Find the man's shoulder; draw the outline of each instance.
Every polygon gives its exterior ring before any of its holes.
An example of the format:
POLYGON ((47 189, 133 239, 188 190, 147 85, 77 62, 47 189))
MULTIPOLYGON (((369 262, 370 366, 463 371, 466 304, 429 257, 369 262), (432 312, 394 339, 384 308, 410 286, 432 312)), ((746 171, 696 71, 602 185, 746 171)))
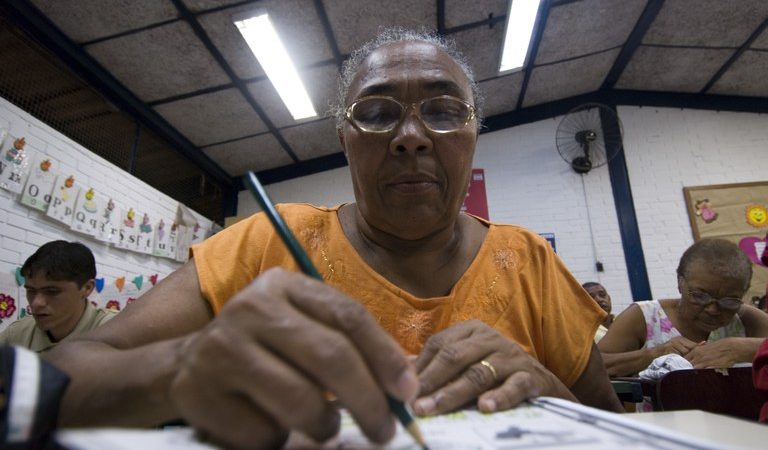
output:
POLYGON ((0 343, 3 343, 11 345, 16 344, 21 344, 21 342, 17 342, 18 339, 22 339, 33 332, 36 325, 33 316, 28 315, 23 318, 17 320, 13 322, 4 330, 0 334, 0 343))

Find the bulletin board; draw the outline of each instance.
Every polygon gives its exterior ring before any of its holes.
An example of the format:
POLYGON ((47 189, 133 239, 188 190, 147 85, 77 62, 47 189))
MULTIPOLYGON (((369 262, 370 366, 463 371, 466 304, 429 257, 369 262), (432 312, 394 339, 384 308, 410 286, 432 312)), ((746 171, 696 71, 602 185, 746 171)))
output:
POLYGON ((753 296, 766 296, 766 285, 768 285, 768 267, 759 259, 768 239, 768 181, 758 182, 687 187, 683 188, 687 210, 694 238, 697 241, 703 238, 714 237, 726 239, 739 245, 753 263, 753 276, 750 289, 745 296, 745 301, 749 302, 753 296))

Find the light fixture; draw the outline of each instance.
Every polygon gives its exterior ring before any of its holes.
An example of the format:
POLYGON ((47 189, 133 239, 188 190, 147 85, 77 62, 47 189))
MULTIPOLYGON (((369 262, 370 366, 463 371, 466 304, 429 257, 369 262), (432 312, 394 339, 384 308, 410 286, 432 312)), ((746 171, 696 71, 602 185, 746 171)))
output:
POLYGON ((514 70, 523 67, 530 43, 533 29, 539 7, 540 0, 511 0, 507 18, 504 42, 499 72, 504 72, 514 70))
POLYGON ((294 119, 298 120, 318 116, 292 62, 269 19, 268 14, 264 13, 247 19, 235 21, 236 26, 260 64, 294 119))

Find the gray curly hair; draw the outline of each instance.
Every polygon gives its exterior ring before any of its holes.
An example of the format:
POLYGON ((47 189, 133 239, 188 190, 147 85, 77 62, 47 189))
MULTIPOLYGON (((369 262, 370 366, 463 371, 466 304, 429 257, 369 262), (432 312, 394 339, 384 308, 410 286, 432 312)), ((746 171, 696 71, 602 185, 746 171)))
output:
POLYGON ((350 87, 353 80, 364 60, 373 52, 383 46, 393 43, 406 41, 417 42, 423 42, 434 45, 449 55, 459 66, 469 81, 476 113, 478 128, 480 128, 483 117, 483 109, 484 99, 475 80, 473 72, 465 56, 458 50, 454 41, 441 36, 433 32, 422 30, 418 31, 396 27, 383 29, 374 39, 367 42, 351 53, 343 64, 338 81, 338 97, 330 112, 336 118, 336 126, 339 131, 343 126, 346 107, 346 102, 350 87))

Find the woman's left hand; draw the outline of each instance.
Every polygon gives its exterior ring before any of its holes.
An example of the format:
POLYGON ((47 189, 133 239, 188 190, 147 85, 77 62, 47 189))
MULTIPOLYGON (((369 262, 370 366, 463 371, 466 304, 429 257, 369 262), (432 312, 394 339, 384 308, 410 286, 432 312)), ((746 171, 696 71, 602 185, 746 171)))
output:
POLYGON ((741 361, 741 351, 739 347, 739 340, 732 338, 725 338, 709 343, 700 344, 684 356, 696 369, 705 368, 728 368, 741 361))
POLYGON ((541 395, 554 396, 576 401, 573 395, 559 379, 515 343, 481 321, 473 320, 455 325, 432 336, 415 362, 421 385, 419 397, 413 404, 414 412, 419 415, 434 415, 452 411, 476 399, 478 408, 481 412, 493 412, 512 408, 527 399, 541 395))

